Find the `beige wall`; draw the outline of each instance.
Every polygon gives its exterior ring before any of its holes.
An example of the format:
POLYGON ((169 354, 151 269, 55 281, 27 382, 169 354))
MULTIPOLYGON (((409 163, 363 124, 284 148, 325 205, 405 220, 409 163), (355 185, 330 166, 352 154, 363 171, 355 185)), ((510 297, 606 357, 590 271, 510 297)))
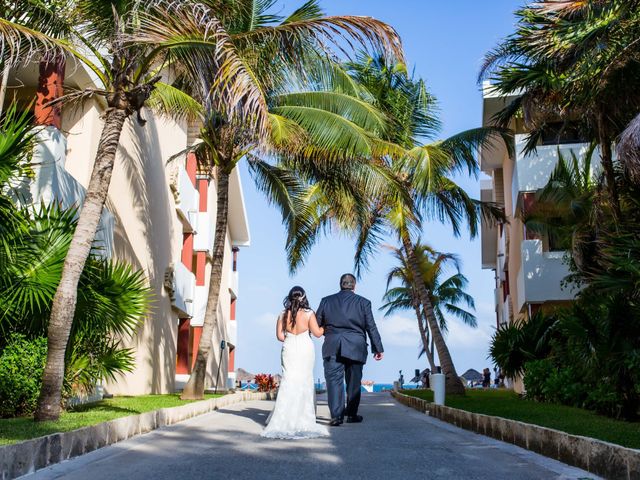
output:
MULTIPOLYGON (((123 260, 144 271, 149 281, 153 296, 151 311, 133 339, 127 339, 125 343, 135 351, 136 369, 104 387, 107 392, 117 394, 165 393, 174 391, 178 316, 171 307, 171 303, 163 285, 165 271, 170 264, 180 262, 182 243, 182 225, 177 216, 174 197, 169 187, 172 167, 167 165, 167 159, 187 147, 186 124, 152 116, 148 111, 142 114, 148 123, 143 127, 139 126, 134 118, 127 121, 120 142, 107 204, 116 219, 114 234, 114 257, 123 260)), ((102 127, 101 108, 97 102, 89 102, 81 108, 66 109, 63 116, 63 131, 67 132, 68 144, 66 168, 84 186, 88 183, 102 127)), ((231 242, 228 236, 224 264, 219 313, 220 317, 213 340, 214 348, 210 359, 207 386, 213 386, 220 356, 220 339, 226 338, 226 328, 229 317, 230 294, 227 286, 231 270, 231 242)), ((221 387, 227 383, 228 348, 223 354, 220 376, 221 387)), ((211 181, 209 195, 209 210, 215 219, 215 183, 211 181)), ((206 277, 207 285, 211 266, 208 261, 206 277)))

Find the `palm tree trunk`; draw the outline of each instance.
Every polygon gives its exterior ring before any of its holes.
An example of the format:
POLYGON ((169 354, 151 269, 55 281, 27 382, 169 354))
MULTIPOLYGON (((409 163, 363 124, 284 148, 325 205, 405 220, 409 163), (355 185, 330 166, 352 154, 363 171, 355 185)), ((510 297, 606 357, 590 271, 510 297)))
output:
POLYGON ((212 339, 215 327, 218 321, 217 314, 222 275, 228 219, 229 199, 229 173, 217 167, 217 208, 216 225, 210 281, 202 334, 200 340, 195 365, 181 396, 181 399, 190 400, 195 400, 204 398, 205 383, 207 363, 212 346, 212 339))
POLYGON ((75 231, 63 266, 62 275, 54 297, 48 328, 48 348, 46 365, 44 371, 41 390, 35 417, 36 421, 58 420, 61 409, 61 392, 65 369, 65 353, 76 308, 78 283, 98 228, 103 208, 106 201, 119 140, 126 119, 129 115, 126 110, 110 108, 107 112, 104 126, 102 132, 91 177, 75 231))
POLYGON ((426 356, 430 365, 431 372, 435 372, 435 364, 429 348, 429 339, 425 330, 424 326, 418 298, 416 297, 413 301, 420 334, 426 356))
POLYGON ((608 190, 611 203, 616 220, 619 220, 621 215, 619 197, 617 187, 613 162, 613 157, 611 145, 612 142, 606 133, 604 114, 600 114, 598 118, 598 141, 600 146, 601 152, 602 163, 605 175, 608 190))
POLYGON ((10 66, 7 64, 3 69, 1 82, 0 85, 0 114, 2 114, 5 100, 9 74, 10 74, 10 66))
POLYGON ((403 247, 416 284, 416 286, 431 333, 432 338, 436 348, 443 372, 446 376, 446 389, 448 393, 459 394, 465 394, 465 389, 457 373, 449 351, 434 314, 433 307, 419 267, 411 241, 407 234, 403 232, 402 237, 403 247))

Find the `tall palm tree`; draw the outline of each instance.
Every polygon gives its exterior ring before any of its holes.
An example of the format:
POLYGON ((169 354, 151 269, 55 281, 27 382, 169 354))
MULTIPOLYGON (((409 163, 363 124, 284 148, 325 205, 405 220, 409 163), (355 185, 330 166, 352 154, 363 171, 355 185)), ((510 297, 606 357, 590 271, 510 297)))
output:
POLYGON ((365 218, 356 210, 336 206, 342 198, 328 195, 318 196, 314 221, 307 224, 301 221, 290 235, 289 253, 291 269, 299 266, 316 238, 336 220, 336 215, 342 213, 342 217, 337 218, 338 225, 356 234, 356 269, 366 268, 368 255, 373 252, 386 232, 399 239, 416 282, 417 291, 444 372, 447 376, 447 388, 450 393, 464 393, 464 387, 459 379, 436 317, 414 248, 412 237, 422 226, 425 220, 449 221, 456 235, 460 234, 463 224, 467 225, 472 236, 477 235, 479 219, 503 218, 503 211, 494 205, 480 202, 471 198, 449 178, 453 173, 463 171, 475 174, 478 170, 475 155, 478 146, 489 146, 496 135, 506 135, 505 131, 498 129, 477 129, 464 132, 442 141, 423 142, 437 135, 439 122, 434 113, 434 99, 427 91, 423 81, 411 78, 402 66, 391 64, 385 58, 365 58, 349 65, 351 75, 373 99, 377 107, 388 117, 392 127, 382 134, 382 139, 395 148, 389 148, 377 160, 403 189, 389 190, 369 200, 365 218))
MULTIPOLYGON (((77 214, 74 210, 62 211, 57 205, 22 208, 17 206, 15 188, 20 186, 30 171, 30 156, 37 131, 33 131, 31 117, 28 112, 18 113, 16 105, 12 104, 0 118, 0 248, 0 345, 4 344, 9 332, 19 332, 30 338, 41 337, 46 333, 49 314, 64 261, 77 222, 77 214)), ((91 255, 81 276, 79 302, 72 326, 70 347, 67 351, 66 391, 91 390, 100 380, 113 379, 119 373, 132 370, 134 366, 133 351, 121 346, 123 337, 133 335, 147 311, 149 292, 143 273, 133 271, 129 265, 91 255)))
MULTIPOLYGON (((211 10, 199 4, 170 2, 158 0, 143 4, 138 2, 78 1, 75 6, 81 20, 74 34, 74 43, 64 45, 93 72, 101 84, 99 88, 68 95, 64 100, 81 99, 93 94, 104 97, 107 104, 103 127, 89 184, 53 303, 48 330, 48 352, 42 387, 35 418, 39 420, 58 419, 60 412, 60 394, 64 371, 64 358, 76 305, 78 283, 93 242, 108 192, 118 144, 123 127, 128 118, 136 113, 139 123, 144 124, 140 112, 160 81, 160 72, 167 66, 183 67, 196 82, 203 68, 209 68, 207 75, 215 75, 221 95, 239 107, 237 113, 264 135, 268 128, 259 90, 235 50, 222 26, 211 10)), ((166 84, 158 93, 171 91, 173 100, 178 93, 166 84)))
MULTIPOLYGON (((429 247, 418 242, 414 248, 420 264, 420 269, 430 295, 430 299, 433 306, 435 315, 443 332, 448 331, 446 314, 456 317, 471 327, 477 327, 476 316, 466 309, 475 309, 474 300, 465 290, 468 285, 468 280, 460 271, 459 259, 454 255, 438 252, 429 247), (456 273, 443 279, 450 264, 455 268, 456 273)), ((403 250, 399 248, 390 247, 398 263, 389 273, 387 277, 387 289, 383 298, 384 303, 380 310, 385 310, 385 317, 398 311, 413 309, 416 315, 422 343, 421 353, 426 355, 432 371, 436 371, 434 351, 428 330, 425 326, 425 316, 420 307, 420 300, 409 264, 403 250), (390 287, 394 281, 400 282, 400 286, 390 287)))
MULTIPOLYGON (((274 175, 282 180, 283 171, 272 167, 264 158, 285 155, 307 163, 326 163, 330 159, 352 159, 356 157, 370 157, 375 130, 383 128, 384 118, 369 104, 335 86, 340 74, 330 57, 335 49, 345 48, 340 42, 349 39, 402 59, 402 52, 399 40, 392 28, 371 18, 342 16, 338 17, 324 17, 316 0, 309 0, 286 18, 270 13, 275 1, 245 0, 221 15, 221 22, 229 33, 231 41, 261 90, 261 103, 265 105, 270 135, 260 135, 235 114, 237 106, 218 94, 216 87, 217 81, 214 77, 197 86, 195 95, 203 100, 205 111, 199 143, 193 148, 202 165, 214 170, 217 183, 217 215, 209 290, 202 333, 193 370, 182 394, 185 399, 203 398, 207 363, 212 346, 212 335, 216 324, 229 208, 229 176, 243 158, 249 159, 263 191, 274 187, 274 175)), ((281 206, 286 209, 286 203, 295 197, 289 197, 281 206)), ((212 7, 220 2, 206 2, 212 7)))

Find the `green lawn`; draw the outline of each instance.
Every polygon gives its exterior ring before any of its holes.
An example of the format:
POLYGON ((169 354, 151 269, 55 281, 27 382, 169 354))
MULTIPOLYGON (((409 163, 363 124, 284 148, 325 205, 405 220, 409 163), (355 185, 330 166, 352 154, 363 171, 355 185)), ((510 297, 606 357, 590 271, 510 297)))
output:
MULTIPOLYGON (((0 446, 59 432, 63 432, 93 425, 121 417, 134 415, 162 408, 167 408, 186 404, 192 402, 180 400, 179 394, 170 394, 168 395, 149 395, 130 397, 116 397, 94 403, 79 406, 72 410, 63 413, 59 421, 35 423, 31 417, 4 419, 0 419, 0 446)), ((219 397, 223 395, 206 394, 205 398, 209 399, 219 397)))
MULTIPOLYGON (((474 390, 468 389, 466 395, 447 395, 445 405, 472 412, 506 418, 555 429, 569 433, 595 438, 635 449, 640 449, 640 422, 624 422, 601 416, 589 411, 577 408, 551 404, 540 403, 519 398, 517 394, 510 390, 474 390)), ((428 390, 405 390, 405 394, 431 401, 433 400, 433 393, 428 390)))

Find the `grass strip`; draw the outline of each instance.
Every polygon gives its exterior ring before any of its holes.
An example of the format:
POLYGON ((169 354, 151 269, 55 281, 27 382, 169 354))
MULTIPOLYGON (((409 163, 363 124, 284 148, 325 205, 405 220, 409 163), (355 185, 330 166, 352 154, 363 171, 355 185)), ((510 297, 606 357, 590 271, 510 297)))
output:
MULTIPOLYGON (((0 419, 0 445, 6 445, 55 433, 70 431, 122 417, 134 415, 163 408, 168 408, 187 404, 193 402, 180 400, 179 394, 169 394, 165 395, 152 395, 116 397, 93 403, 81 405, 63 413, 58 421, 34 422, 33 417, 25 417, 5 419, 0 419)), ((217 398, 223 395, 206 394, 205 399, 217 398)))
MULTIPOLYGON (((603 416, 587 410, 561 405, 537 402, 520 398, 514 391, 502 389, 492 389, 488 390, 467 390, 466 395, 446 395, 445 405, 451 407, 471 412, 510 419, 558 430, 571 434, 585 436, 636 449, 640 449, 640 423, 617 420, 603 416)), ((429 401, 433 401, 433 392, 429 390, 407 390, 402 393, 429 401)))

